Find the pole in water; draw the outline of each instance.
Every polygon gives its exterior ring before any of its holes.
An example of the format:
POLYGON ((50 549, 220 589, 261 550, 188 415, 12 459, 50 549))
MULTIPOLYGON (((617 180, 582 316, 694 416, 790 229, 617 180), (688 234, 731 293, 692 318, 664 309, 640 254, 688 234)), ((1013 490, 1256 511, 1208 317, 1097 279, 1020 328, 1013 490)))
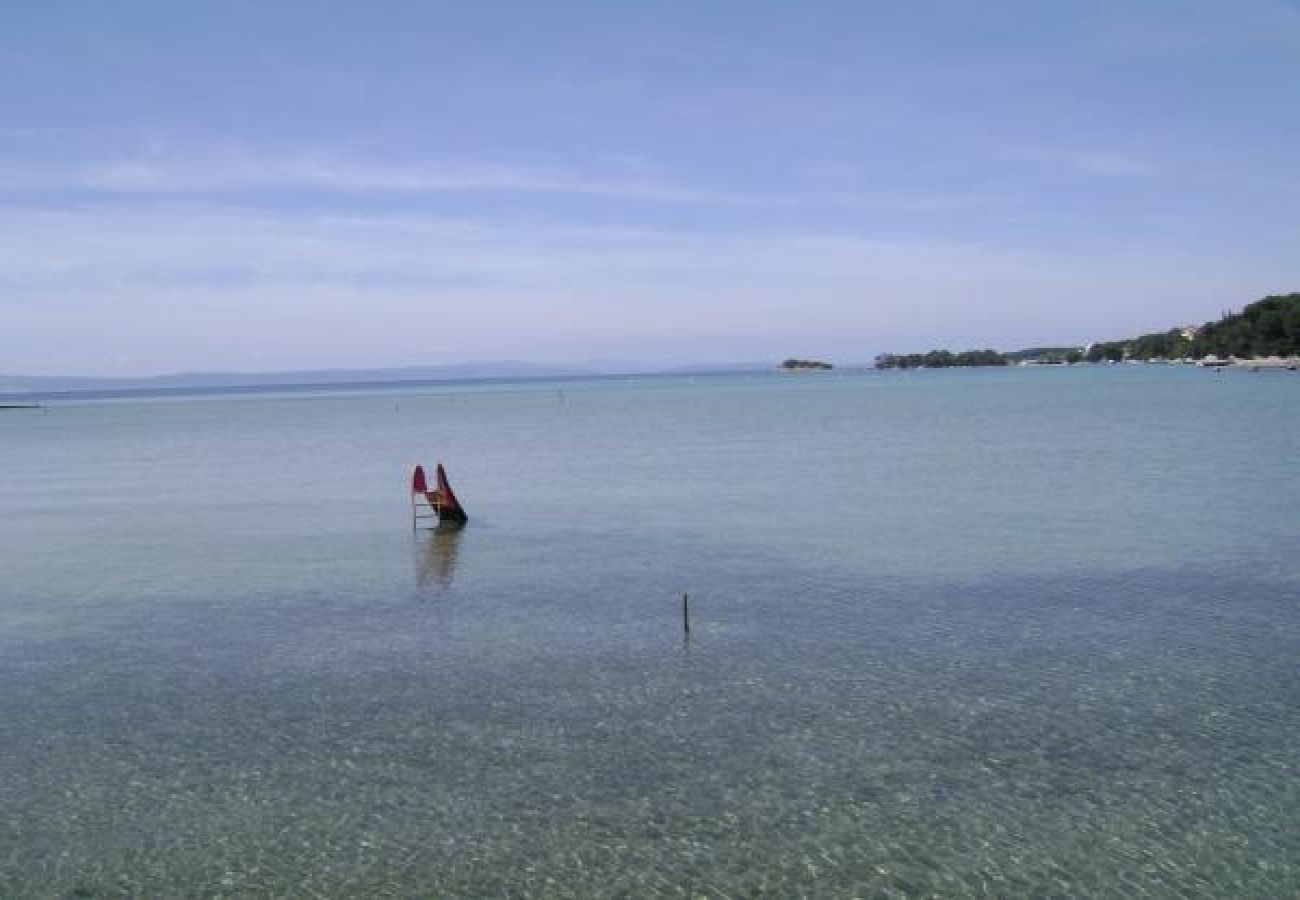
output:
POLYGON ((682 600, 683 622, 684 634, 685 638, 689 640, 690 632, 689 609, 689 601, 688 594, 684 592, 682 600))

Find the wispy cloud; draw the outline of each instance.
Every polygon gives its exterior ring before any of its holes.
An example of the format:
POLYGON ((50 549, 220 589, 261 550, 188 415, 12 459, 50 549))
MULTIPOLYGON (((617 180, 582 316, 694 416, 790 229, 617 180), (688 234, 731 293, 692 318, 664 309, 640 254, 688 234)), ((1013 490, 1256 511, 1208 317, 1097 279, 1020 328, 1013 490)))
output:
POLYGON ((1039 143, 1005 143, 993 146, 990 155, 995 159, 1007 162, 1026 163, 1046 168, 1105 178, 1122 178, 1155 175, 1160 170, 1152 161, 1132 152, 1114 148, 1078 145, 1039 143))
POLYGON ((83 191, 122 194, 217 194, 285 192, 417 194, 500 192, 601 196, 624 199, 671 202, 708 202, 726 199, 723 195, 633 174, 580 174, 556 167, 448 161, 405 163, 378 163, 317 154, 265 154, 233 153, 182 158, 149 156, 98 161, 39 165, 28 163, 0 168, 0 186, 12 189, 83 191))
POLYGON ((589 354, 649 342, 663 348, 704 335, 731 335, 778 354, 793 334, 815 338, 814 345, 856 349, 859 356, 924 340, 956 344, 1004 343, 1007 319, 1031 339, 1080 338, 1124 328, 1153 288, 1179 299, 1170 321, 1186 318, 1190 298, 1241 294, 1240 272, 1224 272, 1194 260, 1151 259, 1150 254, 1054 254, 994 245, 929 239, 887 240, 824 233, 724 234, 452 218, 420 214, 344 216, 186 206, 145 210, 104 207, 60 211, 12 209, 0 213, 0 293, 6 300, 6 328, 0 335, 0 356, 12 370, 59 371, 103 369, 110 352, 126 351, 142 371, 208 366, 227 368, 437 362, 497 355, 536 359, 555 358, 558 346, 589 354), (1003 324, 989 325, 988 303, 995 303, 1003 324))
POLYGON ((80 199, 110 198, 119 203, 155 199, 253 202, 272 206, 288 195, 303 195, 342 208, 361 196, 383 201, 410 198, 486 194, 531 196, 543 207, 552 200, 576 197, 668 206, 710 206, 747 210, 765 208, 784 214, 797 209, 855 210, 870 213, 937 214, 977 206, 986 208, 997 199, 965 189, 953 191, 880 189, 863 166, 830 169, 813 167, 779 184, 744 190, 707 189, 658 176, 653 167, 638 159, 610 159, 584 172, 562 166, 458 161, 383 162, 327 153, 261 153, 234 151, 215 154, 146 154, 108 159, 47 162, 0 160, 0 190, 44 197, 52 209, 62 208, 70 195, 86 195, 80 199))

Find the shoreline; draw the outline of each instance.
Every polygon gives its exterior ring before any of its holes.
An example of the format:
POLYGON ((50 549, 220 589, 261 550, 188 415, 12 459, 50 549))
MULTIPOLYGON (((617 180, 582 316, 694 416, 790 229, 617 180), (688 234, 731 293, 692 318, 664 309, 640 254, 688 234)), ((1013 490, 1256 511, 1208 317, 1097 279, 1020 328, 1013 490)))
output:
MULTIPOLYGON (((1294 370, 1300 370, 1300 357, 1281 357, 1273 356, 1271 357, 1240 359, 1233 359, 1219 365, 1222 367, 1237 368, 1280 368, 1294 370)), ((1197 365, 1205 365, 1203 360, 1197 365)))

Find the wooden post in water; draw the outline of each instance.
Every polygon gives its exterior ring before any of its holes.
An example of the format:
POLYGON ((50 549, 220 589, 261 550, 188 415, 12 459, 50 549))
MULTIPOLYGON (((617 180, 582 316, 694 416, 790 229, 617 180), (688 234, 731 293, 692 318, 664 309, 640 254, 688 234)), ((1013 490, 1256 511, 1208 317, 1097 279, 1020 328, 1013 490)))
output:
POLYGON ((687 593, 683 593, 682 603, 684 638, 689 641, 690 633, 689 608, 689 599, 687 593))

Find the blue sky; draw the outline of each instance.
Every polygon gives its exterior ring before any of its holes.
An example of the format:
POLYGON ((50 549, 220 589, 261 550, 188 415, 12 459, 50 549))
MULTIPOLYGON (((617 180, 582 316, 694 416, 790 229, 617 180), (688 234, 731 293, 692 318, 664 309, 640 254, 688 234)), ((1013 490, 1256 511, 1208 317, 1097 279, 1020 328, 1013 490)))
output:
POLYGON ((1267 293, 1300 290, 1300 3, 1289 0, 1130 2, 859 2, 847 3, 24 3, 5 11, 0 50, 0 372, 107 374, 437 364, 493 359, 574 362, 603 358, 665 364, 819 356, 850 364, 884 351, 1086 342, 1212 318, 1267 293))

